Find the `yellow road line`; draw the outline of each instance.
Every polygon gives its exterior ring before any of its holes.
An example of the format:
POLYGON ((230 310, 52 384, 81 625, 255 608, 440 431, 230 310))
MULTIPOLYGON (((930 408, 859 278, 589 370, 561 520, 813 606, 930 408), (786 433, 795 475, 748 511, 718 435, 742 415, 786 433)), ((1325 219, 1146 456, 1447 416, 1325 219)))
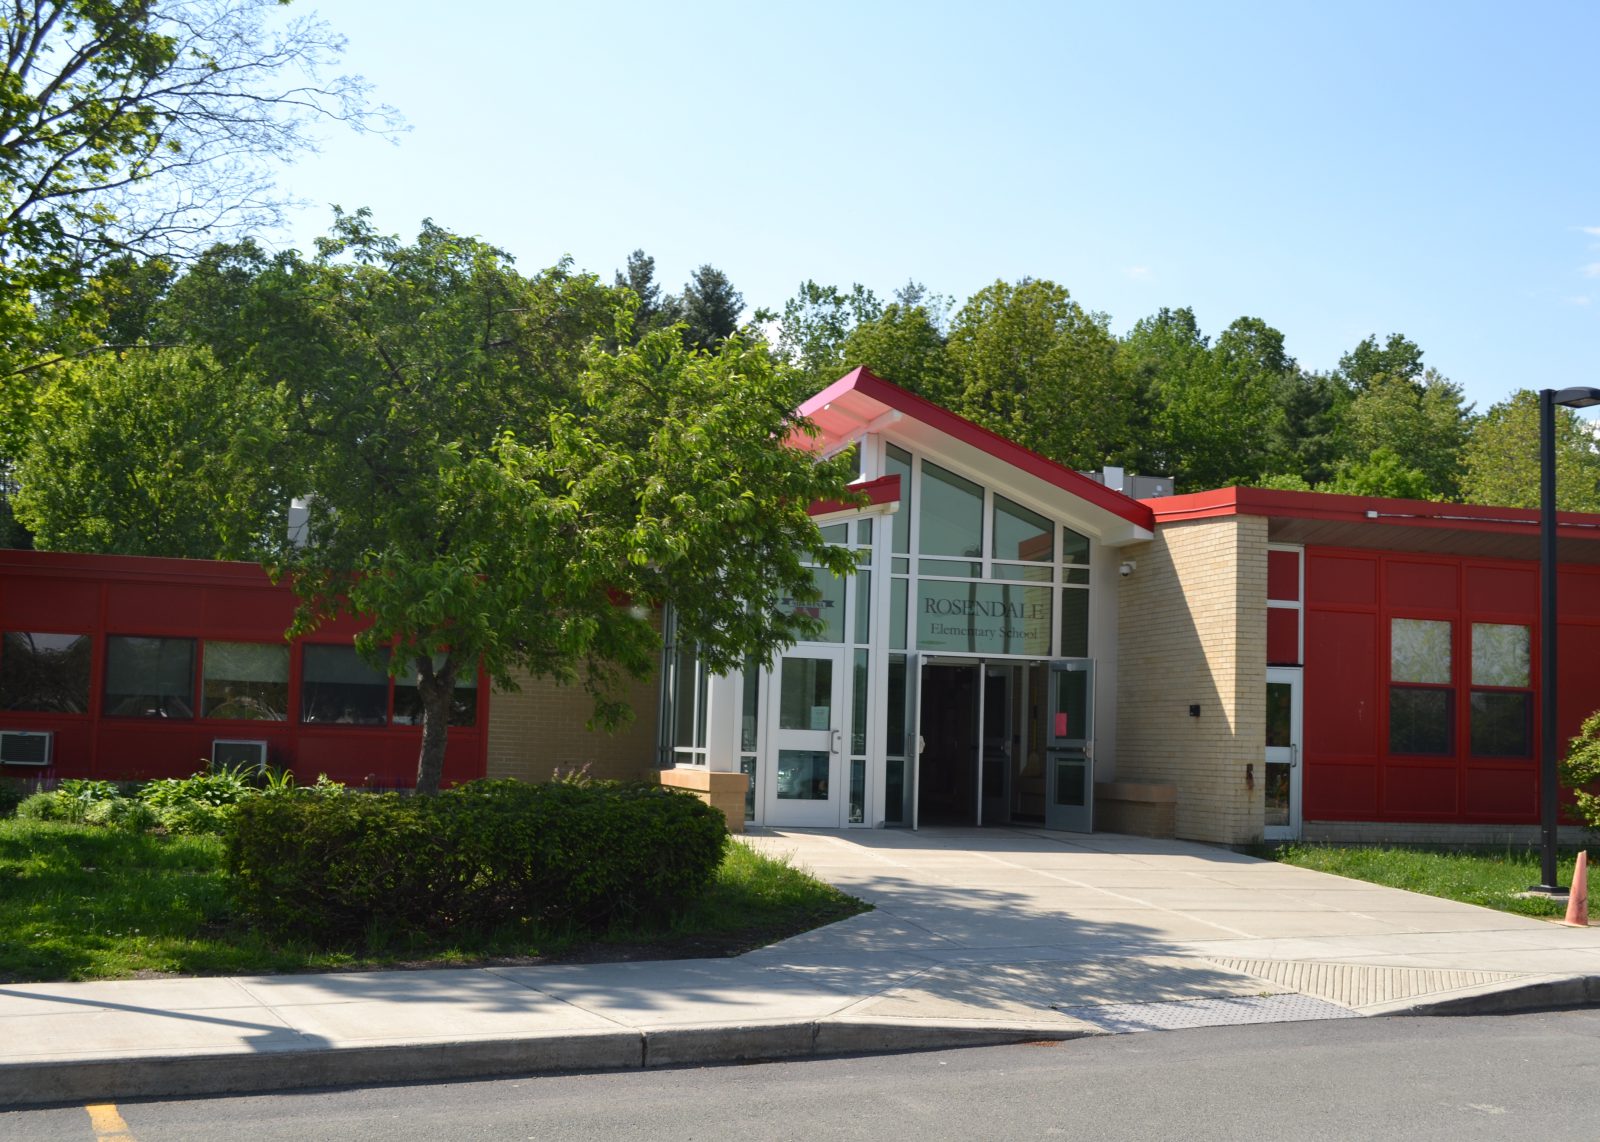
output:
POLYGON ((98 1142, 136 1142, 127 1124, 120 1114, 115 1104, 109 1103, 87 1104, 86 1109, 98 1142))

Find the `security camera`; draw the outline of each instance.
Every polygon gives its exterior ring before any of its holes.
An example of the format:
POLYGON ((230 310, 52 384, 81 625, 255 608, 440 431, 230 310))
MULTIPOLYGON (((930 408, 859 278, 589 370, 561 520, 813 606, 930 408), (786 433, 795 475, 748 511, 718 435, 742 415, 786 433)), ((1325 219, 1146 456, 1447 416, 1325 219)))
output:
POLYGON ((1121 563, 1119 570, 1120 575, 1125 578, 1130 576, 1136 568, 1137 564, 1135 560, 1129 560, 1121 563))

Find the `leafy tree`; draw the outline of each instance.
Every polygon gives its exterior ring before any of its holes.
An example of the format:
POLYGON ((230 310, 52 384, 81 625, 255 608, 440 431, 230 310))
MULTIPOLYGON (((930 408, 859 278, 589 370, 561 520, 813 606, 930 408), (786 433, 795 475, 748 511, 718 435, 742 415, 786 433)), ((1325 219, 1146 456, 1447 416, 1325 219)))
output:
POLYGON ((674 324, 679 316, 672 298, 662 296, 655 279, 655 259, 640 249, 635 249, 628 258, 625 270, 616 272, 614 280, 616 286, 629 289, 637 296, 638 302, 634 317, 633 334, 637 338, 652 330, 674 324))
POLYGON ((1353 395, 1340 375, 1296 369, 1283 374, 1277 400, 1282 413, 1273 444, 1271 466, 1279 472, 1292 474, 1303 483, 1316 484, 1326 482, 1345 453, 1344 416, 1353 395))
POLYGON ((739 328, 739 319, 744 307, 743 298, 723 272, 706 263, 698 268, 680 295, 667 300, 677 319, 685 324, 684 339, 688 347, 713 351, 739 328))
POLYGON ((684 633, 714 669, 729 669, 812 630, 815 620, 773 606, 777 596, 816 597, 807 558, 844 571, 849 555, 826 546, 805 511, 816 498, 847 498, 848 459, 821 462, 783 442, 807 429, 792 413, 800 397, 762 347, 732 336, 715 356, 689 350, 673 329, 632 340, 630 298, 562 265, 525 279, 498 250, 429 225, 411 246, 378 234, 358 215, 341 218, 313 261, 285 255, 259 268, 241 291, 235 324, 244 332, 217 349, 283 398, 289 466, 311 497, 308 542, 282 552, 273 565, 298 594, 297 631, 346 612, 371 620, 357 647, 394 673, 415 673, 424 711, 417 789, 431 793, 440 780, 451 689, 460 672, 482 666, 502 689, 514 685, 513 671, 583 683, 596 700, 596 721, 610 725, 626 714, 617 696, 620 680, 649 671, 660 649, 645 604, 671 603, 684 633))
MULTIPOLYGON (((1540 505, 1540 477, 1539 396, 1531 390, 1519 390, 1506 400, 1494 405, 1473 428, 1462 454, 1463 471, 1461 486, 1464 499, 1472 503, 1537 509, 1540 505)), ((1584 420, 1571 409, 1559 407, 1555 411, 1555 463, 1557 508, 1564 511, 1600 512, 1600 448, 1593 422, 1584 420)))
POLYGON ((1422 349, 1399 333, 1390 333, 1381 346, 1375 336, 1369 336, 1341 358, 1337 368, 1337 374, 1346 387, 1356 392, 1364 391, 1378 375, 1383 375, 1411 381, 1420 378, 1423 372, 1422 349))
POLYGON ((1472 405, 1464 405, 1461 388, 1431 369, 1425 369, 1420 380, 1384 373, 1373 374, 1351 401, 1344 415, 1349 462, 1358 464, 1374 458, 1381 450, 1404 460, 1404 466, 1418 473, 1422 481, 1419 493, 1408 493, 1412 498, 1455 499, 1460 495, 1461 453, 1472 429, 1472 405))
POLYGON ((1341 494, 1413 499, 1434 499, 1432 482, 1424 471, 1408 464, 1404 458, 1387 447, 1378 447, 1367 456, 1342 462, 1331 479, 1316 490, 1341 494))
POLYGON ((56 367, 42 392, 17 475, 16 511, 41 548, 203 558, 260 558, 283 530, 288 502, 271 467, 258 463, 281 439, 282 418, 272 391, 252 391, 201 348, 134 353, 125 359, 107 355, 56 367))
POLYGON ((999 280, 974 295, 956 316, 950 331, 947 351, 953 376, 951 405, 957 412, 1055 460, 1081 468, 1095 468, 1127 451, 1134 396, 1114 370, 1115 345, 1104 315, 1085 312, 1062 286, 1048 281, 1026 279, 1014 285, 999 280))
MULTIPOLYGON (((850 368, 843 351, 849 334, 862 323, 876 319, 882 313, 882 306, 872 291, 857 283, 846 291, 808 279, 800 285, 795 296, 787 301, 778 322, 777 350, 779 357, 797 373, 797 381, 809 390, 817 390, 844 374, 850 368)), ((759 314, 757 320, 771 315, 759 314)))
POLYGON ((858 323, 846 337, 840 353, 846 370, 863 365, 882 377, 938 403, 947 404, 954 401, 946 339, 942 326, 947 303, 937 296, 929 295, 919 287, 903 291, 876 318, 858 323))
POLYGON ((1240 318, 1212 343, 1201 333, 1191 309, 1165 310, 1138 323, 1118 347, 1118 369, 1142 396, 1136 465, 1144 471, 1170 474, 1183 486, 1192 489, 1258 481, 1272 465, 1272 447, 1283 415, 1278 401, 1284 378, 1295 369, 1285 352, 1281 333, 1255 318, 1240 318))
MULTIPOLYGON (((314 16, 276 24, 274 0, 148 0, 120 5, 93 0, 20 0, 0 23, 0 39, 8 64, 0 89, 0 299, 4 305, 0 342, 8 343, 30 319, 28 300, 70 289, 99 264, 132 251, 155 254, 185 249, 220 227, 259 226, 274 221, 278 207, 264 161, 315 149, 314 124, 336 120, 358 130, 393 127, 393 111, 369 107, 363 81, 346 77, 323 79, 344 43, 314 16)), ((13 354, 7 372, 27 363, 26 354, 13 354)))

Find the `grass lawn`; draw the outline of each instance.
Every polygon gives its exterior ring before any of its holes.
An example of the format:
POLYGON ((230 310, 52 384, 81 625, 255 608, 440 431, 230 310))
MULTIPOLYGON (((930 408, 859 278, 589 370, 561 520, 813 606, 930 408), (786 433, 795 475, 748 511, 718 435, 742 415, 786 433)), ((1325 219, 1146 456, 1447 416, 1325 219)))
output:
MULTIPOLYGON (((1565 905, 1538 898, 1519 898, 1515 895, 1540 882, 1540 855, 1537 850, 1458 851, 1405 847, 1342 847, 1286 844, 1264 855, 1284 863, 1440 897, 1531 916, 1564 916, 1565 905)), ((1570 885, 1576 852, 1562 852, 1558 864, 1560 884, 1570 885)), ((1588 877, 1591 901, 1600 882, 1594 863, 1600 852, 1591 852, 1588 877)))
POLYGON ((668 929, 617 931, 598 939, 585 934, 532 932, 523 927, 463 945, 421 941, 404 934, 374 933, 365 947, 337 950, 273 944, 233 921, 224 866, 224 842, 214 837, 173 837, 57 823, 0 819, 0 983, 140 977, 164 974, 233 974, 479 963, 486 960, 631 959, 733 954, 864 911, 868 906, 796 870, 733 843, 709 891, 668 929))

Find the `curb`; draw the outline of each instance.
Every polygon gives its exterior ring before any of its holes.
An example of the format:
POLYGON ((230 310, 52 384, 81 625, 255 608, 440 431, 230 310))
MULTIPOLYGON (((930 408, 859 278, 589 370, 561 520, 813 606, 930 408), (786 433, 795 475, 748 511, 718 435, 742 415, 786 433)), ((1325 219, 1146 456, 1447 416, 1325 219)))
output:
POLYGON ((65 1060, 0 1065, 0 1110, 100 1101, 233 1095, 332 1087, 485 1079, 518 1075, 633 1070, 856 1054, 907 1052, 1079 1038, 1099 1033, 1079 1026, 1027 1023, 1016 1024, 809 1021, 656 1030, 583 1032, 495 1039, 310 1050, 65 1060))
POLYGON ((1538 979, 1434 1001, 1362 1010, 1362 1015, 1405 1016, 1462 1016, 1506 1014, 1579 1007, 1600 1007, 1600 976, 1574 975, 1538 979))

